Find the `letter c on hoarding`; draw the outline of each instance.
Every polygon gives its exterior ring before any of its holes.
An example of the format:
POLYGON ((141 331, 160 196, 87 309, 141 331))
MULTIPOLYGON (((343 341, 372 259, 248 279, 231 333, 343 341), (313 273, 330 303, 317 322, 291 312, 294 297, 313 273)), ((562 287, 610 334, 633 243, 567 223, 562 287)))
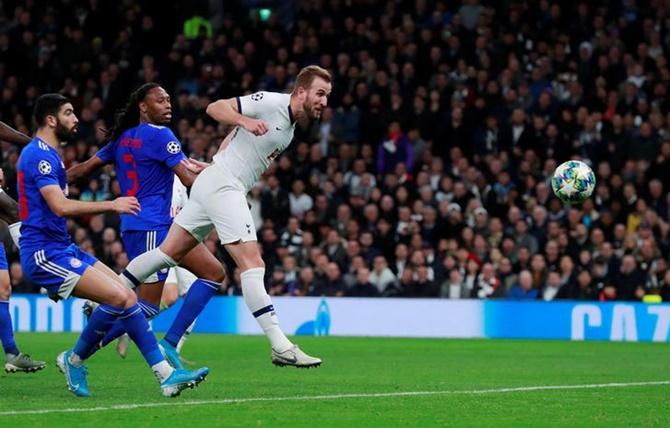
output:
POLYGON ((571 340, 585 340, 585 324, 591 327, 599 327, 602 323, 602 316, 600 308, 595 305, 578 305, 573 308, 571 316, 571 340))

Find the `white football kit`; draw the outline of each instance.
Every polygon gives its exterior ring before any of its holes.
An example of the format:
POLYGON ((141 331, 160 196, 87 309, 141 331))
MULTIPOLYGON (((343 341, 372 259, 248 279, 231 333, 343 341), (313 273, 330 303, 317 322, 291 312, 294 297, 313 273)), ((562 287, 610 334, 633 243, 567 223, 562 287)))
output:
POLYGON ((222 244, 251 241, 256 241, 256 230, 252 216, 247 204, 246 195, 276 157, 280 155, 292 141, 295 128, 295 123, 290 107, 290 95, 270 92, 258 92, 251 95, 237 98, 238 110, 243 115, 264 121, 269 129, 263 136, 257 136, 239 126, 234 130, 227 147, 214 156, 214 163, 199 174, 192 187, 189 200, 175 219, 175 223, 182 227, 194 236, 200 242, 215 228, 222 244))
MULTIPOLYGON (((188 270, 181 267, 177 266, 170 269, 167 277, 165 283, 176 283, 178 287, 178 292, 179 296, 184 296, 190 287, 198 278, 188 270)), ((188 194, 187 189, 182 183, 179 178, 175 175, 174 179, 172 199, 170 215, 174 218, 182 209, 188 200, 188 194)))

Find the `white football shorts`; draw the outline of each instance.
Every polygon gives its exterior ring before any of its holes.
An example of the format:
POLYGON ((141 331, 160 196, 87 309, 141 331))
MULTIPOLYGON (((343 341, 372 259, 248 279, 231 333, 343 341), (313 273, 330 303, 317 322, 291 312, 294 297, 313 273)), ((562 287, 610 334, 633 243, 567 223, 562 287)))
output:
POLYGON ((220 165, 216 163, 200 172, 192 187, 190 196, 186 204, 173 221, 186 230, 200 242, 204 240, 214 227, 222 244, 244 241, 257 241, 255 225, 247 203, 246 191, 242 183, 228 172, 220 165))

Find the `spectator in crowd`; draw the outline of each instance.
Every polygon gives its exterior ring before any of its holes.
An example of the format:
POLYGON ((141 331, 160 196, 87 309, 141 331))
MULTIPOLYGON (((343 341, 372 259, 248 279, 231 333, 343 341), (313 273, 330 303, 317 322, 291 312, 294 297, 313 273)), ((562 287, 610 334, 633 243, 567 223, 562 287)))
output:
POLYGON ((550 271, 547 276, 546 281, 544 287, 542 291, 542 299, 545 301, 550 301, 554 300, 557 296, 561 288, 561 279, 559 271, 550 271))
POLYGON ((345 291, 345 296, 350 297, 375 297, 379 295, 378 289, 373 285, 369 281, 370 272, 368 268, 363 267, 356 270, 356 280, 354 284, 345 291))
POLYGON ((341 276, 341 273, 339 265, 333 262, 328 262, 324 274, 321 278, 317 278, 313 284, 309 294, 313 296, 343 296, 346 288, 341 276))
POLYGON ((379 255, 374 258, 373 266, 373 270, 368 278, 369 282, 377 288, 378 294, 384 295, 389 287, 394 288, 397 279, 389 267, 385 257, 381 255, 379 255))
POLYGON ((441 285, 440 292, 440 297, 452 299, 470 298, 470 290, 468 290, 464 287, 463 276, 461 272, 456 269, 454 269, 449 272, 449 278, 441 285))
POLYGON ((532 299, 537 299, 539 294, 537 289, 533 288, 533 280, 531 272, 527 270, 522 270, 519 275, 519 283, 513 287, 508 294, 508 298, 513 299, 521 300, 532 299))

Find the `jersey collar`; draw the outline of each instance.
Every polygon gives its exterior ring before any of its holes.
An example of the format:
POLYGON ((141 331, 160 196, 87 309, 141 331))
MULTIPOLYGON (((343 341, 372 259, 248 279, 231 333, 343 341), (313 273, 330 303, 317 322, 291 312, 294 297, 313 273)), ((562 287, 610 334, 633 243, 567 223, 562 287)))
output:
POLYGON ((38 142, 38 144, 40 143, 47 147, 48 150, 50 151, 54 151, 58 152, 57 150, 42 139, 36 136, 34 136, 34 140, 38 142))
POLYGON ((290 104, 288 106, 288 112, 290 123, 293 124, 295 123, 295 118, 294 118, 292 110, 290 104))

